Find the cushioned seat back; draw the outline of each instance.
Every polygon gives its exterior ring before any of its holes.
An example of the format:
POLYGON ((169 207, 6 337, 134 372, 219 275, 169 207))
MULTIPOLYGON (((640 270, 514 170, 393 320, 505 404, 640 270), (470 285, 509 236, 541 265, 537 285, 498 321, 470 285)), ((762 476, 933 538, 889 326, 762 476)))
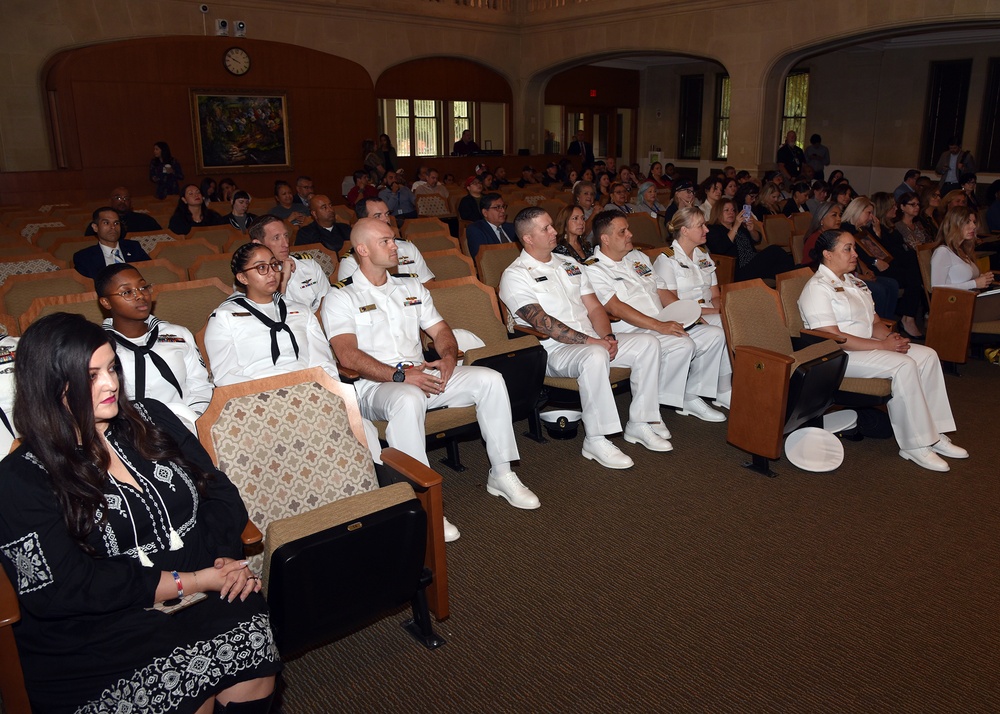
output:
POLYGON ((192 266, 196 258, 205 255, 217 254, 221 252, 219 248, 202 238, 193 238, 189 239, 159 243, 150 254, 152 259, 163 258, 168 260, 173 264, 186 270, 192 266))
MULTIPOLYGON (((431 288, 435 306, 450 327, 468 330, 474 333, 488 346, 496 344, 504 344, 508 342, 507 332, 500 317, 495 294, 484 285, 471 276, 452 280, 432 283, 431 288)), ((472 356, 476 350, 470 350, 468 355, 472 356)))
POLYGON ((415 198, 415 202, 418 213, 421 217, 428 216, 432 217, 439 216, 447 216, 452 213, 449 205, 449 201, 440 195, 436 194, 418 194, 415 198))
POLYGON ((168 260, 161 258, 160 259, 138 262, 133 264, 147 282, 156 285, 161 285, 179 282, 183 282, 187 280, 187 271, 174 265, 168 260))
POLYGON ((67 269, 67 262, 56 259, 45 253, 36 253, 34 254, 13 256, 6 260, 0 261, 0 285, 5 284, 8 278, 17 275, 31 275, 67 269))
POLYGON ((36 298, 92 292, 94 288, 93 281, 70 269, 34 274, 11 275, 0 288, 0 311, 18 317, 25 313, 36 298))
MULTIPOLYGON (((314 381, 295 385, 230 397, 209 430, 219 468, 227 473, 241 491, 252 521, 267 535, 267 527, 271 522, 303 513, 344 498, 376 489, 378 485, 370 452, 354 435, 343 399, 314 381)), ((252 388, 253 382, 232 386, 252 388)))
POLYGON ((158 244, 165 242, 173 242, 178 239, 175 235, 165 230, 158 230, 156 231, 129 233, 125 237, 129 240, 133 240, 139 243, 140 245, 147 254, 151 254, 158 244))
POLYGON ((805 286, 815 273, 808 267, 776 275, 776 286, 782 306, 786 326, 791 336, 797 336, 805 327, 797 303, 805 286))
POLYGON ((186 327, 193 333, 197 333, 207 322, 210 314, 234 291, 216 278, 209 278, 200 280, 168 284, 154 288, 153 304, 153 313, 161 319, 186 327))
POLYGON ((475 267, 471 258, 454 249, 421 252, 429 269, 434 273, 436 282, 475 275, 475 267))
POLYGON ((106 316, 99 303, 97 293, 91 292, 63 295, 56 295, 35 298, 27 309, 20 317, 20 328, 22 332, 32 323, 41 318, 57 312, 64 312, 81 315, 86 319, 96 324, 102 324, 106 316))
POLYGON ((931 259, 935 244, 923 244, 917 247, 917 256, 924 290, 929 302, 931 298, 931 288, 932 284, 931 275, 931 259))
POLYGON ((240 232, 228 226, 222 226, 198 227, 192 228, 188 235, 188 239, 200 238, 213 245, 223 252, 234 236, 240 232))
POLYGON ((493 244, 481 246, 477 253, 475 261, 479 278, 484 284, 497 290, 504 270, 519 256, 520 248, 516 243, 506 243, 504 244, 493 244))
POLYGON ((776 294, 759 279, 725 287, 732 288, 738 285, 743 287, 739 289, 727 291, 728 299, 724 302, 723 317, 727 341, 731 350, 737 346, 746 345, 760 347, 780 354, 793 355, 792 344, 778 305, 776 294))
POLYGON ((190 280, 194 281, 207 278, 217 278, 225 285, 233 285, 234 277, 231 270, 232 251, 222 254, 202 256, 196 259, 188 271, 190 280))
POLYGON ((768 245, 776 245, 787 249, 791 247, 792 225, 791 220, 782 215, 765 215, 763 223, 765 238, 768 245))
POLYGON ((656 247, 664 245, 665 241, 661 233, 657 219, 652 217, 649 213, 637 212, 626 216, 630 231, 633 235, 633 242, 656 247))
POLYGON ((316 261, 320 266, 327 278, 330 279, 336 276, 339 264, 339 260, 336 254, 321 244, 306 244, 308 245, 295 246, 295 251, 291 254, 300 259, 310 259, 316 261))
POLYGON ((410 235, 407 240, 420 250, 421 254, 429 252, 454 249, 459 251, 460 247, 458 241, 449 234, 448 231, 437 231, 435 232, 423 232, 410 235))

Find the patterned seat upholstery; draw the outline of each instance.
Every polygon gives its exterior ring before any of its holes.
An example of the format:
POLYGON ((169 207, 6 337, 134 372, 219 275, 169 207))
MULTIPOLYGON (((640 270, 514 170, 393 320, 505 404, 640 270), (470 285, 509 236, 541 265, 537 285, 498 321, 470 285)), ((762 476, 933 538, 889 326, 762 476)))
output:
POLYGON ((330 279, 337 275, 339 260, 336 254, 321 244, 306 244, 308 245, 297 246, 295 251, 291 255, 300 259, 310 259, 314 260, 319 264, 327 278, 330 279))
POLYGON ((0 285, 4 284, 9 277, 16 275, 26 275, 43 273, 65 269, 67 265, 65 261, 54 259, 50 254, 40 253, 39 254, 19 255, 7 260, 0 261, 0 285))
POLYGON ((448 200, 438 194, 420 194, 416 196, 415 201, 419 216, 423 217, 427 216, 432 217, 453 215, 448 204, 448 200))

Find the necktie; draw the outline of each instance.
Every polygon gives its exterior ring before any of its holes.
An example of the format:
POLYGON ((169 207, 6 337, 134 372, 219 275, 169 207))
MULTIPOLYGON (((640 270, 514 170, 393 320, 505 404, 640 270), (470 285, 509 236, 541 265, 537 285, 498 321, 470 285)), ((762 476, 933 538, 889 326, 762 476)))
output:
POLYGON ((501 226, 495 226, 498 236, 499 243, 505 243, 509 241, 506 236, 502 230, 501 226))
POLYGON ((280 350, 277 339, 278 331, 286 331, 290 338, 296 359, 299 355, 299 348, 293 333, 284 321, 287 315, 287 307, 282 299, 277 302, 279 313, 279 321, 274 321, 255 308, 244 298, 239 298, 234 301, 245 308, 270 330, 272 364, 276 364, 277 360, 280 355, 280 350))
POLYGON ((145 380, 146 372, 145 357, 148 356, 150 360, 157 369, 162 378, 171 384, 177 391, 179 396, 184 396, 177 379, 163 358, 152 350, 158 339, 158 325, 153 327, 145 344, 138 346, 114 332, 109 332, 115 343, 134 353, 135 366, 134 389, 135 398, 140 399, 146 396, 145 389, 145 380))
POLYGON ((125 261, 121 253, 120 249, 117 248, 113 250, 113 254, 114 260, 116 264, 120 264, 125 263, 125 261))

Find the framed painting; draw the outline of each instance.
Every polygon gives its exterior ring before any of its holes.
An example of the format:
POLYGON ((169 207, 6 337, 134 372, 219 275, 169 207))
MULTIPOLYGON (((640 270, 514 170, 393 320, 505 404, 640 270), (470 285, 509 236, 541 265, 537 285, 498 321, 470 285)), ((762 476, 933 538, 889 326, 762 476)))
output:
POLYGON ((199 174, 221 171, 288 170, 291 164, 286 96, 262 93, 227 94, 209 90, 192 90, 191 96, 195 142, 196 167, 199 174))

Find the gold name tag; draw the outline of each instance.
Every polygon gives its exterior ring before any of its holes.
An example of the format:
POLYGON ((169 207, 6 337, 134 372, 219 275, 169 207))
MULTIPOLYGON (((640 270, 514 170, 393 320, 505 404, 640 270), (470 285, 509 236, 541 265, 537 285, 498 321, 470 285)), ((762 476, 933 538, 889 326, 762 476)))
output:
POLYGON ((365 313, 371 311, 377 310, 378 308, 374 303, 369 305, 363 306, 359 308, 359 313, 365 313))

